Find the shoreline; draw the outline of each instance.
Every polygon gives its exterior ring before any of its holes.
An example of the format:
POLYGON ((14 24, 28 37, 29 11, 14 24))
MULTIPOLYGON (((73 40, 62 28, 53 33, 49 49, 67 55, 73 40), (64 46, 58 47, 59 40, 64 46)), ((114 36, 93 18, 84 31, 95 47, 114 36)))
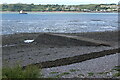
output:
POLYGON ((111 31, 101 31, 89 32, 79 32, 69 33, 65 33, 61 32, 63 33, 55 32, 27 32, 17 33, 5 34, 0 34, 0 36, 6 36, 9 35, 7 36, 11 35, 15 35, 19 34, 17 35, 22 34, 38 34, 45 33, 49 33, 62 34, 75 34, 88 33, 102 33, 106 32, 104 33, 109 32, 119 32, 120 30, 115 30, 111 31))
MULTIPOLYGON (((77 11, 24 11, 27 13, 36 13, 34 12, 39 13, 119 13, 117 12, 107 12, 101 11, 103 12, 99 11, 93 11, 89 12, 77 11)), ((17 11, 0 11, 0 13, 20 13, 17 11)))
MULTIPOLYGON (((30 65, 36 65, 41 67, 42 65, 42 70, 43 74, 49 73, 52 72, 53 67, 58 69, 53 71, 60 71, 64 72, 64 68, 60 69, 60 67, 68 68, 67 70, 76 68, 77 70, 78 66, 79 68, 81 71, 85 72, 87 71, 86 75, 89 72, 99 72, 98 69, 100 68, 102 72, 105 71, 107 71, 113 68, 116 64, 112 64, 112 62, 116 62, 116 60, 117 56, 114 56, 114 60, 113 57, 113 56, 108 59, 104 59, 102 58, 108 57, 112 55, 115 55, 117 54, 120 48, 120 47, 118 44, 119 41, 120 43, 118 36, 119 36, 118 34, 120 31, 109 31, 105 32, 96 32, 78 33, 62 33, 64 34, 59 33, 56 37, 60 39, 59 40, 55 38, 52 36, 48 35, 47 38, 44 37, 46 33, 23 33, 19 34, 7 35, 2 36, 3 40, 2 43, 2 52, 3 50, 2 56, 3 62, 3 66, 14 66, 18 64, 22 66, 23 68, 30 65), (60 38, 59 34, 61 35, 74 36, 80 37, 93 39, 95 40, 99 40, 104 42, 108 41, 107 42, 113 45, 109 46, 105 46, 103 45, 91 46, 87 45, 86 46, 87 42, 82 46, 82 45, 59 45, 59 44, 57 45, 53 43, 48 45, 49 44, 45 44, 46 42, 48 43, 50 43, 51 42, 47 40, 53 38, 54 40, 54 42, 65 44, 66 42, 64 41, 67 41, 67 43, 74 43, 70 41, 70 38, 64 39, 66 38, 60 38), (34 42, 32 43, 27 43, 23 42, 26 40, 34 40, 34 42), (91 63, 100 63, 99 62, 102 64, 98 65, 100 64, 91 65, 88 64, 91 63), (84 66, 80 68, 79 65, 77 65, 75 64, 80 64, 84 66), (109 63, 110 67, 106 67, 109 63), (45 43, 41 42, 42 40, 45 41, 45 42, 45 43), (103 61, 105 60, 104 64, 101 60, 103 60, 103 61), (89 65, 89 66, 90 67, 86 67, 86 65, 89 65), (71 67, 69 66, 73 65, 73 67, 71 67), (95 71, 94 69, 98 68, 95 71), (100 67, 101 65, 102 67, 102 68, 100 67), (93 70, 91 70, 92 67, 93 70), (14 45, 11 44, 16 44, 14 45), (46 70, 51 70, 49 71, 46 70), (4 46, 5 45, 7 46, 4 46), (107 65, 106 63, 107 62, 107 65), (104 70, 105 69, 107 70, 104 70)), ((50 33, 54 35, 56 33, 50 33)), ((81 43, 83 42, 79 40, 81 43)), ((82 73, 80 72, 79 72, 77 73, 82 73)), ((50 76, 49 74, 47 75, 49 76, 50 76)), ((75 73, 74 74, 75 76, 75 73)), ((70 75, 71 77, 71 74, 70 75)))
POLYGON ((116 42, 114 43, 119 44, 117 43, 119 40, 119 36, 118 38, 120 30, 115 30, 117 31, 106 31, 100 32, 102 31, 98 32, 86 32, 72 33, 59 33, 45 32, 30 33, 21 33, 9 34, 1 35, 2 37, 2 46, 4 46, 11 45, 9 46, 13 45, 11 46, 18 44, 25 44, 24 41, 25 40, 34 40, 38 38, 38 39, 41 38, 39 39, 43 39, 38 36, 42 35, 47 34, 51 34, 55 35, 53 34, 57 35, 55 34, 59 35, 74 36, 75 36, 91 39, 97 40, 108 42, 106 41, 113 43, 111 42, 116 42))
POLYGON ((111 31, 97 32, 87 32, 73 33, 48 33, 44 32, 32 33, 19 33, 11 34, 1 35, 2 37, 2 46, 8 47, 7 46, 13 47, 11 46, 15 45, 13 46, 18 45, 25 44, 24 41, 27 40, 35 40, 38 36, 38 40, 40 38, 41 39, 43 39, 39 37, 39 35, 48 34, 56 34, 60 35, 58 34, 62 35, 75 36, 88 38, 96 40, 104 41, 107 42, 107 41, 114 45, 118 45, 119 38, 118 38, 120 30, 116 30, 118 31, 111 31), (114 42, 116 43, 111 43, 114 42))

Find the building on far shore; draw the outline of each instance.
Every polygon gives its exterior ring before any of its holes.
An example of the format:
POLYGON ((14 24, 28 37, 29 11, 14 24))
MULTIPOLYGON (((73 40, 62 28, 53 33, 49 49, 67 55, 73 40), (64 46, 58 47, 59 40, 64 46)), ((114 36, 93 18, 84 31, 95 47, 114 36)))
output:
POLYGON ((116 4, 101 4, 100 7, 103 8, 99 11, 118 11, 119 6, 116 4))
POLYGON ((101 5, 100 6, 100 7, 105 8, 114 8, 114 9, 118 8, 118 5, 114 4, 115 5, 109 4, 103 4, 101 5))

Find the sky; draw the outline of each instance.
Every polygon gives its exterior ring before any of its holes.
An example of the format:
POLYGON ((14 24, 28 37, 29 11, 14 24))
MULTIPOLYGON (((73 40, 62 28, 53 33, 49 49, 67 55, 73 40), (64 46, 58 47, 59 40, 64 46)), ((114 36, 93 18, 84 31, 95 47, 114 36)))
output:
POLYGON ((86 4, 103 4, 116 3, 116 4, 120 1, 118 0, 1 0, 0 3, 0 4, 5 3, 9 4, 12 3, 23 3, 32 4, 30 3, 39 4, 58 4, 63 5, 61 4, 68 5, 73 5, 86 4))

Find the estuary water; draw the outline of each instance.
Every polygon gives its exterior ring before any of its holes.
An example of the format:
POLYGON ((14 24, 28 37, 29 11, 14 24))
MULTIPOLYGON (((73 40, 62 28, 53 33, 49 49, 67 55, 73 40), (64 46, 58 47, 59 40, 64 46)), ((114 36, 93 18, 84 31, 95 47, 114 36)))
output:
POLYGON ((2 23, 2 32, 3 36, 5 34, 24 33, 42 32, 47 32, 64 33, 72 33, 85 32, 89 32, 106 31, 113 31, 118 29, 118 14, 116 13, 59 13, 51 12, 53 13, 47 12, 41 12, 39 13, 37 12, 35 13, 22 14, 16 13, 0 13, 2 15, 2 19, 0 20, 2 23))

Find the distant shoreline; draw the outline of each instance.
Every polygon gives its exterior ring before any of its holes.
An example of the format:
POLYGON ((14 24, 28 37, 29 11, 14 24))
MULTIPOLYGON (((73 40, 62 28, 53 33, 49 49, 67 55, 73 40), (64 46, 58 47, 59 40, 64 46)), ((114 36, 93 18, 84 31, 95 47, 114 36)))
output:
MULTIPOLYGON (((88 12, 78 11, 24 11, 27 13, 36 13, 34 12, 39 13, 37 12, 41 13, 45 12, 46 14, 46 12, 51 13, 119 13, 117 11, 115 12, 107 12, 95 11, 88 12)), ((18 13, 20 12, 14 11, 0 11, 0 13, 18 13)))

